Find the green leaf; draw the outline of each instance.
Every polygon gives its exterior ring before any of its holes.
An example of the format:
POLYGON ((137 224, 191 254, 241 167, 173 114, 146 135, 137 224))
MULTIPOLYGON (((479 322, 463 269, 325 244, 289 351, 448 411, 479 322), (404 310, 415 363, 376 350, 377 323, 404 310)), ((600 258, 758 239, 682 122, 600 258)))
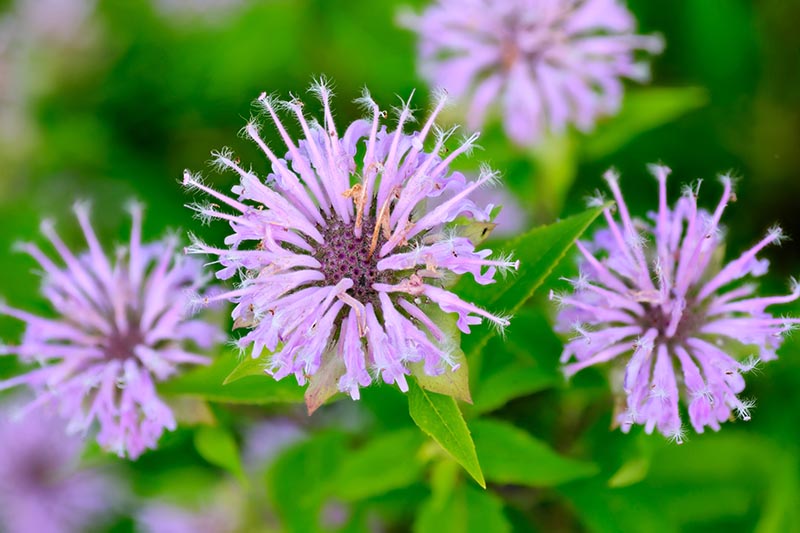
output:
MULTIPOLYGON (((464 299, 495 313, 513 313, 532 296, 535 291, 563 258, 574 243, 602 211, 602 208, 593 208, 550 225, 538 227, 515 239, 508 242, 500 247, 514 252, 515 256, 520 262, 519 270, 509 282, 483 286, 475 283, 466 276, 462 277, 454 291, 464 299)), ((493 334, 494 330, 483 324, 474 328, 471 334, 463 336, 462 347, 465 353, 469 356, 479 351, 493 334)))
POLYGON ((228 385, 243 378, 251 376, 264 376, 266 372, 266 358, 262 357, 254 358, 248 355, 239 358, 240 360, 233 370, 228 374, 223 382, 223 385, 228 385))
POLYGON ((600 480, 586 480, 567 485, 558 489, 571 501, 571 507, 580 519, 585 529, 591 532, 601 533, 625 531, 633 531, 645 533, 678 533, 679 529, 666 511, 666 506, 658 497, 652 498, 646 496, 633 487, 611 490, 600 480))
POLYGON ((608 486, 612 488, 621 488, 639 483, 645 479, 649 473, 652 462, 652 458, 658 449, 664 446, 663 441, 657 440, 643 432, 639 432, 633 439, 626 439, 624 450, 622 456, 624 461, 621 465, 608 481, 608 486))
POLYGON ((787 531, 797 531, 800 527, 800 511, 797 504, 800 499, 800 481, 797 476, 800 470, 796 453, 782 451, 772 456, 773 473, 767 497, 765 499, 764 509, 755 530, 756 533, 777 533, 787 531))
POLYGON ((435 506, 440 507, 444 506, 446 501, 451 498, 453 493, 460 484, 461 480, 460 471, 461 466, 449 457, 439 457, 432 465, 430 471, 430 482, 431 498, 435 506))
MULTIPOLYGON (((652 458, 646 477, 636 484, 610 489, 608 481, 598 477, 562 486, 558 490, 572 500, 574 508, 588 528, 597 531, 689 531, 700 524, 747 524, 746 530, 757 530, 751 519, 768 516, 772 503, 782 506, 778 493, 790 488, 780 485, 780 473, 787 469, 797 478, 796 462, 783 462, 783 450, 763 435, 733 430, 695 435, 683 445, 670 444, 658 435, 647 436, 640 427, 637 435, 627 435, 624 440, 639 439, 625 455, 641 456, 635 449, 646 443, 645 452, 652 447, 652 458)), ((791 516, 785 508, 777 511, 780 521, 791 516)), ((604 454, 603 444, 595 443, 595 455, 604 454)), ((796 496, 789 493, 791 512, 796 508, 796 496)))
POLYGON ((541 220, 547 220, 555 218, 561 211, 568 193, 577 175, 579 159, 576 155, 577 144, 574 139, 575 135, 561 134, 555 135, 551 134, 544 137, 530 152, 532 158, 536 165, 536 173, 533 182, 535 186, 535 211, 541 220))
POLYGON ((423 504, 414 524, 414 533, 507 533, 511 531, 511 527, 504 514, 502 501, 490 491, 481 491, 471 486, 461 485, 445 499, 440 501, 433 496, 423 504))
POLYGON ((454 398, 423 390, 412 378, 409 382, 408 398, 409 402, 409 412, 413 420, 424 432, 430 436, 460 464, 484 488, 485 482, 470 433, 456 402, 454 398))
POLYGON ((480 392, 476 395, 475 408, 472 413, 479 414, 495 410, 506 404, 509 400, 537 392, 555 386, 561 382, 562 378, 556 374, 544 370, 539 366, 520 366, 508 365, 507 367, 485 379, 481 384, 480 392))
POLYGON ((479 356, 480 362, 473 356, 473 361, 478 364, 482 363, 480 379, 473 384, 473 388, 476 392, 474 405, 466 411, 470 415, 481 414, 500 408, 512 399, 537 392, 563 383, 563 378, 557 367, 562 345, 542 312, 531 307, 524 307, 517 313, 505 339, 495 338, 490 339, 486 349, 479 356))
POLYGON ((608 481, 608 486, 612 488, 619 488, 629 486, 640 482, 646 477, 650 467, 650 457, 642 456, 638 456, 626 461, 608 481))
POLYGON ((492 482, 532 486, 536 487, 551 486, 594 475, 599 471, 593 464, 560 456, 544 443, 534 438, 527 433, 505 422, 487 419, 471 421, 476 448, 487 479, 492 482))
POLYGON ((242 376, 243 370, 238 369, 240 364, 236 355, 229 352, 223 354, 208 367, 202 367, 159 385, 159 392, 168 395, 188 395, 216 402, 254 404, 287 403, 303 401, 303 389, 290 379, 277 381, 266 375, 259 376, 253 375, 242 376), (226 379, 237 370, 237 376, 232 380, 226 379))
POLYGON ((210 463, 229 471, 237 477, 245 484, 246 478, 240 458, 238 446, 232 434, 223 427, 202 426, 195 432, 194 439, 194 445, 200 456, 210 463))
POLYGON ((199 504, 198 500, 202 501, 219 485, 220 479, 219 473, 202 465, 180 466, 165 465, 161 468, 144 468, 137 464, 134 468, 133 474, 130 481, 133 493, 142 498, 165 501, 189 507, 199 504))
POLYGON ((584 138, 582 145, 584 157, 591 160, 598 159, 614 152, 642 133, 673 121, 683 115, 708 103, 708 95, 705 89, 700 87, 680 87, 678 88, 647 88, 629 92, 625 97, 622 109, 618 115, 599 127, 595 133, 584 138))
POLYGON ((337 433, 321 433, 311 439, 291 448, 279 456, 267 476, 268 491, 282 521, 283 531, 301 533, 320 531, 320 511, 335 487, 331 482, 334 478, 335 465, 340 464, 346 454, 346 444, 344 435, 337 433))
POLYGON ((334 482, 336 497, 346 501, 355 501, 386 493, 392 490, 408 486, 420 479, 424 465, 417 452, 425 440, 416 428, 408 428, 385 434, 373 440, 358 450, 350 451, 337 470, 334 482))
POLYGON ((461 366, 456 370, 452 371, 448 368, 441 374, 437 376, 430 376, 424 372, 424 362, 412 363, 409 367, 419 386, 425 390, 453 397, 456 399, 472 404, 472 400, 469 388, 469 373, 467 361, 460 349, 456 349, 452 359, 461 366))

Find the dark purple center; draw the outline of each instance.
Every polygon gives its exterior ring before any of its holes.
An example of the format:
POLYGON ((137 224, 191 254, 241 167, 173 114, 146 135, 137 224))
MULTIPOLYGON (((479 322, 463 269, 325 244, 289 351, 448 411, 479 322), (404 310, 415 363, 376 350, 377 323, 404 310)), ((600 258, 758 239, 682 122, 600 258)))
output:
POLYGON ((364 222, 361 237, 355 237, 353 224, 344 224, 340 219, 328 220, 328 227, 320 229, 324 237, 325 245, 319 247, 315 257, 322 265, 321 270, 328 284, 335 284, 344 278, 350 278, 354 284, 348 293, 363 304, 370 302, 377 306, 377 293, 372 287, 373 283, 387 283, 389 279, 387 272, 380 272, 377 268, 378 253, 385 240, 381 234, 378 237, 374 252, 370 254, 371 243, 374 229, 374 222, 369 219, 364 222))
POLYGON ((671 316, 663 311, 660 305, 644 304, 645 314, 641 322, 643 327, 647 329, 654 328, 658 331, 658 339, 664 342, 675 341, 681 342, 695 334, 698 327, 698 323, 696 315, 692 308, 692 302, 689 301, 680 318, 674 335, 667 337, 667 331, 669 327, 671 316))
POLYGON ((136 356, 133 351, 136 346, 143 343, 144 337, 137 324, 130 324, 129 328, 125 331, 119 331, 115 328, 107 338, 103 348, 107 359, 112 360, 123 360, 136 356))

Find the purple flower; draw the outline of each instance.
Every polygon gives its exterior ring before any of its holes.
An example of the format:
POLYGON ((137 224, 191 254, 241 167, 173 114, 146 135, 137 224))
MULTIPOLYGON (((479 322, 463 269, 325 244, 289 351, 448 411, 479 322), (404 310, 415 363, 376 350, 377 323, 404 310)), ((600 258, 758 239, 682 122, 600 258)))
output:
POLYGON ((544 131, 562 132, 569 123, 584 131, 592 130, 597 116, 616 114, 624 92, 621 77, 643 82, 650 77, 647 63, 637 60, 637 52, 659 53, 664 46, 661 37, 636 35, 634 18, 619 0, 436 0, 420 15, 403 16, 401 22, 418 33, 421 75, 433 86, 442 87, 463 103, 469 127, 473 129, 481 127, 489 110, 497 104, 504 117, 504 126, 508 136, 518 144, 527 145, 537 142, 544 131))
POLYGON ((142 508, 137 517, 137 531, 144 533, 232 533, 238 529, 241 514, 234 512, 232 505, 219 505, 219 502, 208 502, 199 509, 191 509, 160 502, 153 502, 142 508))
POLYGON ((258 422, 249 428, 245 440, 243 454, 243 461, 249 469, 254 470, 270 465, 281 452, 307 437, 306 432, 299 424, 289 418, 281 418, 277 417, 258 422))
POLYGON ((762 361, 773 360, 784 335, 799 319, 774 318, 765 308, 798 299, 800 287, 795 283, 791 294, 785 296, 755 297, 755 284, 739 282, 749 276, 760 276, 767 272, 768 261, 755 257, 767 244, 780 242, 781 229, 773 227, 760 242, 723 267, 721 259, 725 247, 719 220, 732 196, 731 178, 722 176, 723 195, 713 214, 697 207, 698 187, 687 188, 672 210, 668 207, 666 182, 670 169, 654 165, 649 168, 659 181, 659 211, 649 215, 650 222, 632 219, 617 184, 618 176, 610 170, 605 177, 617 203, 621 227, 607 208, 604 212, 609 228, 597 232, 593 243, 577 243, 583 256, 582 273, 571 283, 575 291, 568 295, 550 294, 562 307, 558 320, 559 330, 577 332, 564 348, 562 363, 575 359, 563 369, 568 377, 586 367, 620 358, 626 362, 618 381, 627 399, 624 411, 616 419, 626 433, 633 424, 644 424, 647 434, 655 429, 681 443, 683 434, 678 397, 688 406, 689 419, 696 432, 702 433, 706 426, 715 430, 734 413, 746 421, 754 402, 739 397, 745 386, 743 375, 762 361), (747 359, 741 355, 758 351, 747 359))
POLYGON ((331 498, 324 503, 320 512, 320 524, 325 531, 338 530, 345 526, 351 515, 351 511, 350 506, 335 499, 331 498))
POLYGON ((485 318, 502 329, 509 319, 494 315, 460 298, 445 288, 452 275, 470 273, 479 284, 493 283, 496 272, 518 267, 508 258, 491 259, 489 250, 476 251, 470 239, 459 235, 455 219, 489 220, 488 210, 479 208, 468 198, 472 192, 497 180, 497 174, 485 169, 473 183, 447 166, 474 145, 476 133, 444 156, 440 155, 453 131, 438 131, 433 121, 445 103, 442 98, 418 133, 405 134, 403 128, 412 118, 408 103, 397 109, 398 125, 392 132, 380 123, 385 114, 366 92, 359 101, 371 116, 351 123, 341 138, 334 124, 330 104, 331 92, 323 80, 312 88, 321 101, 325 112, 321 123, 307 120, 301 101, 278 102, 263 94, 257 102, 273 121, 288 149, 285 159, 278 158, 261 137, 257 124, 250 122, 244 131, 270 159, 272 171, 264 181, 240 165, 228 150, 215 154, 218 167, 236 172, 242 183, 233 188, 235 199, 216 192, 187 171, 184 179, 187 186, 207 192, 220 204, 194 205, 201 217, 227 220, 234 232, 225 240, 227 248, 215 248, 197 241, 188 252, 218 255, 220 280, 240 274, 241 285, 218 298, 228 298, 237 304, 233 312, 236 327, 252 328, 237 344, 243 349, 252 344, 252 357, 258 358, 265 349, 273 353, 266 371, 279 380, 292 373, 301 385, 323 368, 325 376, 337 378, 339 390, 359 399, 359 388, 369 386, 375 376, 406 390, 410 363, 421 363, 429 376, 457 367, 450 340, 429 313, 431 306, 458 315, 458 327, 465 333, 485 318), (276 113, 283 108, 298 120, 305 137, 295 144, 276 113), (426 200, 447 193, 451 198, 433 208, 426 208, 426 200), (431 137, 435 138, 433 149, 427 152, 422 145, 431 137))
POLYGON ((107 258, 90 224, 87 205, 77 203, 75 212, 89 247, 88 251, 77 256, 65 245, 49 222, 43 223, 42 230, 59 255, 64 266, 57 265, 34 244, 24 243, 20 247, 38 262, 44 273, 43 293, 58 314, 52 318, 42 317, 0 303, 0 313, 26 322, 25 333, 19 346, 3 346, 1 353, 18 355, 23 362, 40 364, 40 369, 0 382, 0 390, 19 385, 29 385, 39 396, 28 408, 52 402, 59 404, 62 415, 69 420, 69 431, 87 431, 95 421, 99 426, 97 441, 104 447, 122 456, 137 457, 147 448, 154 448, 164 429, 175 429, 175 422, 171 409, 159 399, 153 383, 172 376, 181 364, 205 364, 207 358, 192 352, 188 342, 204 349, 212 346, 220 334, 216 326, 187 316, 186 310, 193 291, 199 291, 206 281, 199 262, 188 260, 175 253, 177 243, 174 237, 146 245, 141 244, 141 207, 135 204, 131 209, 133 224, 129 247, 118 249, 114 262, 107 258))
POLYGON ((7 404, 0 412, 0 441, 2 445, 0 460, 0 528, 7 533, 63 533, 84 531, 111 510, 119 496, 118 489, 109 477, 96 470, 78 470, 78 462, 82 448, 82 440, 75 436, 65 436, 53 430, 54 421, 46 414, 13 421, 7 404))

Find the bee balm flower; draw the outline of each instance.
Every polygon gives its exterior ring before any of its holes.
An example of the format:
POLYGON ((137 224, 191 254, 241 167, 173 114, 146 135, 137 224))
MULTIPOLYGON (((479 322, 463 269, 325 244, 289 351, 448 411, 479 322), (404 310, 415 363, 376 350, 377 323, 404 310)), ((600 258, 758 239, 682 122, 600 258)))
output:
POLYGON ((200 263, 175 254, 176 238, 145 245, 141 243, 141 206, 132 207, 133 226, 129 247, 118 250, 115 262, 107 258, 90 224, 87 205, 77 204, 74 210, 90 248, 86 253, 76 255, 65 245, 49 222, 42 224, 42 230, 60 256, 65 266, 58 265, 33 244, 24 244, 20 247, 34 258, 44 271, 43 293, 57 312, 57 317, 46 318, 0 303, 0 313, 26 322, 26 329, 20 346, 3 346, 4 353, 17 354, 23 362, 39 363, 42 367, 0 383, 0 389, 27 384, 39 395, 31 407, 50 402, 58 403, 72 430, 86 431, 95 421, 99 426, 98 443, 122 456, 137 457, 147 448, 154 448, 164 429, 175 429, 175 421, 171 409, 159 399, 153 383, 175 374, 180 364, 205 364, 208 359, 191 351, 189 344, 208 349, 219 337, 217 326, 187 316, 186 312, 192 292, 201 290, 207 279, 203 276, 200 263))
POLYGON ((489 110, 497 103, 503 113, 505 130, 511 139, 521 145, 535 144, 545 129, 561 133, 569 123, 584 131, 591 130, 598 116, 615 114, 619 108, 623 93, 622 77, 645 82, 649 77, 649 66, 636 58, 638 52, 659 53, 664 46, 661 37, 635 34, 635 19, 619 0, 434 0, 421 15, 404 16, 402 22, 419 34, 420 73, 432 86, 444 88, 456 99, 465 104, 465 115, 470 128, 480 128, 489 110))
POLYGON ((407 135, 402 129, 412 119, 408 104, 399 109, 398 125, 392 132, 380 123, 385 114, 366 92, 360 100, 371 117, 353 122, 341 137, 333 123, 329 89, 322 81, 313 87, 325 110, 321 123, 307 121, 300 101, 278 102, 263 94, 257 101, 273 122, 289 151, 282 160, 267 146, 254 122, 244 129, 270 160, 272 171, 263 182, 253 172, 241 167, 228 150, 215 154, 218 167, 236 172, 242 183, 233 188, 236 199, 217 193, 187 171, 185 185, 209 193, 218 204, 193 206, 203 218, 226 219, 234 232, 225 240, 227 248, 215 248, 197 241, 188 251, 216 255, 222 268, 217 275, 222 280, 240 272, 241 285, 218 298, 229 298, 237 304, 233 313, 236 325, 252 329, 237 342, 242 349, 252 345, 252 357, 259 357, 265 349, 272 353, 267 371, 278 380, 293 373, 301 386, 325 366, 325 374, 336 376, 338 389, 358 400, 360 387, 368 386, 375 375, 406 390, 410 363, 423 362, 426 374, 437 375, 455 366, 448 337, 425 310, 431 305, 458 316, 457 325, 465 333, 484 318, 502 329, 509 321, 463 300, 444 287, 449 275, 470 273, 479 284, 493 283, 497 271, 518 266, 507 258, 492 259, 488 250, 476 251, 474 244, 451 227, 456 219, 488 220, 492 206, 481 209, 468 198, 475 190, 498 179, 495 173, 485 170, 473 183, 447 167, 454 159, 471 148, 478 135, 471 136, 446 156, 439 155, 452 131, 437 131, 433 121, 445 102, 442 98, 419 132, 407 135), (278 116, 279 107, 296 117, 305 137, 295 144, 278 116), (435 135, 435 143, 430 153, 423 148, 424 142, 435 135), (426 210, 427 199, 442 196, 435 207, 426 210))
POLYGON ((94 469, 77 469, 83 445, 82 440, 74 435, 68 437, 53 430, 53 420, 48 413, 13 421, 12 409, 6 403, 0 410, 0 440, 3 452, 0 456, 0 519, 2 531, 10 533, 46 532, 59 533, 76 533, 89 530, 90 526, 97 526, 120 501, 122 493, 109 473, 94 469))
POLYGON ((643 424, 648 434, 655 429, 680 443, 683 433, 678 399, 686 403, 691 424, 699 434, 708 426, 715 430, 734 413, 746 421, 753 403, 739 397, 745 386, 743 375, 759 362, 773 359, 784 335, 799 319, 774 318, 765 308, 797 299, 800 293, 797 283, 789 296, 754 297, 755 285, 739 283, 745 278, 765 274, 769 263, 756 257, 764 247, 781 239, 781 230, 773 228, 761 241, 725 266, 719 265, 723 242, 719 221, 732 195, 731 179, 723 176, 724 193, 713 214, 697 207, 697 188, 687 188, 673 209, 668 208, 666 183, 669 169, 662 166, 650 167, 659 182, 659 207, 649 223, 631 218, 613 171, 605 175, 618 207, 621 227, 607 208, 604 213, 609 228, 598 232, 593 243, 577 243, 584 260, 580 277, 571 282, 575 291, 568 295, 551 295, 562 307, 557 324, 562 331, 573 330, 578 334, 566 344, 562 358, 568 377, 588 366, 618 360, 626 366, 620 385, 626 397, 626 407, 617 420, 625 432, 634 424, 643 424), (757 357, 740 360, 742 350, 757 350, 757 357))

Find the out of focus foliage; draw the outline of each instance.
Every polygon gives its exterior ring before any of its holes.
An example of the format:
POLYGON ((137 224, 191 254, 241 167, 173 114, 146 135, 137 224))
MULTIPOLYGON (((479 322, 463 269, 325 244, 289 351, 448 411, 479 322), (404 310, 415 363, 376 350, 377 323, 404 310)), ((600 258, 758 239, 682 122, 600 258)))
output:
MULTIPOLYGON (((738 200, 726 214, 729 256, 740 252, 775 222, 800 239, 800 36, 800 5, 782 0, 675 0, 668 6, 645 0, 629 0, 643 31, 663 33, 667 52, 654 60, 652 87, 629 87, 621 115, 603 121, 594 134, 551 139, 535 150, 515 149, 491 126, 465 170, 487 161, 502 172, 510 189, 535 225, 567 220, 522 238, 515 247, 530 269, 520 272, 525 291, 473 295, 517 312, 504 340, 479 329, 463 346, 470 368, 471 406, 415 386, 407 398, 388 385, 365 390, 362 401, 336 400, 309 418, 298 405, 303 393, 295 385, 241 372, 241 379, 221 385, 236 364, 232 353, 220 353, 217 364, 166 387, 182 425, 136 463, 118 462, 89 446, 86 464, 111 466, 125 488, 110 522, 97 525, 97 530, 129 531, 168 521, 156 506, 186 513, 216 531, 483 531, 800 531, 800 475, 797 410, 800 405, 800 343, 790 338, 778 359, 749 380, 747 393, 759 400, 751 421, 727 423, 719 434, 692 435, 682 447, 634 430, 629 436, 610 429, 613 401, 602 373, 589 369, 566 384, 556 368, 562 344, 549 327, 553 312, 544 295, 575 267, 570 258, 558 261, 594 215, 584 210, 584 197, 602 185, 599 176, 611 165, 621 170, 628 203, 638 216, 655 207, 656 183, 645 171, 645 163, 662 161, 672 167, 675 181, 706 179, 704 201, 717 199, 716 173, 731 170, 738 177, 738 200), (535 247, 562 241, 558 250, 535 247)), ((178 182, 184 168, 203 169, 212 149, 231 145, 263 175, 269 163, 236 134, 252 113, 251 102, 260 92, 303 93, 314 75, 323 73, 335 81, 337 119, 341 125, 360 116, 353 100, 365 85, 385 107, 416 89, 418 107, 426 106, 428 93, 416 74, 414 36, 394 25, 398 7, 423 0, 253 0, 197 2, 211 7, 198 11, 186 0, 74 1, 79 12, 69 12, 63 0, 38 13, 28 5, 40 0, 0 0, 0 295, 22 308, 44 309, 31 261, 12 250, 16 239, 35 240, 41 219, 52 216, 70 244, 81 244, 68 212, 75 199, 91 199, 98 231, 106 242, 124 239, 126 216, 121 207, 133 197, 147 203, 146 236, 190 229, 217 243, 227 231, 223 223, 202 227, 182 205, 190 201, 178 182)), ((792 241, 765 254, 773 265, 762 289, 775 292, 800 271, 800 247, 792 241)), ((21 333, 17 323, 0 319, 0 339, 13 339, 21 333)), ((229 189, 232 177, 207 172, 215 187, 229 189)), ((15 371, 13 359, 1 358, 0 373, 15 371)))

